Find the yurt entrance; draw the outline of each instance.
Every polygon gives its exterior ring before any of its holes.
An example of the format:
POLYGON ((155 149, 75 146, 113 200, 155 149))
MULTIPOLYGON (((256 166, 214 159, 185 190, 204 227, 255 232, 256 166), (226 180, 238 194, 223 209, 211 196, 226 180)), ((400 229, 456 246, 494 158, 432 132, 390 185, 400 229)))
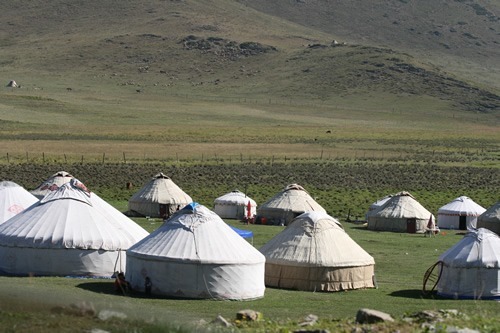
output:
POLYGON ((407 232, 410 233, 416 233, 416 219, 412 218, 413 219, 407 219, 407 232))
POLYGON ((169 206, 171 205, 165 204, 159 204, 159 216, 164 219, 168 217, 169 217, 169 206))
POLYGON ((459 216, 459 230, 466 230, 467 228, 467 222, 466 220, 467 216, 459 216))

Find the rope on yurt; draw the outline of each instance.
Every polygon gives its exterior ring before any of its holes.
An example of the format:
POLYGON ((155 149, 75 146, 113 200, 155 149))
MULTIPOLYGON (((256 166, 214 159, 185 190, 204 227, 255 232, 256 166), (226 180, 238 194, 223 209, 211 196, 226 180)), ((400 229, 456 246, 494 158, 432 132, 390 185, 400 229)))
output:
POLYGON ((118 272, 122 272, 122 268, 121 255, 121 249, 116 250, 118 251, 117 259, 116 259, 113 271, 113 275, 114 274, 118 273, 116 269, 119 262, 119 266, 120 270, 118 272))

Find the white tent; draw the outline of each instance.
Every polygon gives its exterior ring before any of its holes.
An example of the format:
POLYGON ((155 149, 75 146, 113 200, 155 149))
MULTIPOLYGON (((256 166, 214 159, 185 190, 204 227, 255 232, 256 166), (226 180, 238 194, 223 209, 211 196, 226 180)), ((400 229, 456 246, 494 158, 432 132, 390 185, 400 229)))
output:
POLYGON ((438 259, 442 262, 441 275, 437 285, 437 289, 438 295, 445 297, 459 299, 500 299, 500 237, 496 234, 487 229, 481 228, 477 230, 467 233, 460 241, 445 252, 438 259))
POLYGON ((494 232, 498 235, 500 235, 500 200, 497 203, 490 207, 478 217, 477 222, 477 228, 486 228, 494 232))
POLYGON ((38 201, 36 197, 19 185, 11 181, 2 181, 0 184, 0 224, 1 224, 30 206, 38 201))
POLYGON ((6 86, 9 87, 18 88, 19 86, 15 80, 11 80, 11 82, 10 80, 6 86))
POLYGON ((191 197, 187 194, 169 178, 169 177, 162 173, 158 173, 147 183, 129 199, 128 206, 130 211, 143 216, 167 218, 177 210, 192 202, 191 197))
POLYGON ((260 250, 266 256, 265 280, 266 286, 309 291, 324 291, 328 292, 364 288, 374 288, 374 259, 354 241, 350 237, 344 230, 340 222, 323 212, 307 212, 297 217, 282 231, 265 244, 260 250))
POLYGON ((145 230, 89 190, 75 178, 68 183, 62 185, 57 191, 51 192, 38 202, 0 225, 0 273, 18 275, 85 276, 111 277, 114 271, 125 271, 125 250, 149 234, 145 230))
POLYGON ((66 171, 59 171, 51 176, 46 180, 41 183, 38 187, 30 192, 39 199, 43 198, 46 194, 57 190, 64 184, 69 182, 74 177, 66 171))
POLYGON ((248 205, 250 202, 250 217, 253 217, 256 213, 256 209, 257 205, 256 202, 245 194, 237 190, 233 191, 225 194, 215 199, 214 204, 214 212, 222 218, 233 219, 242 219, 248 216, 248 205))
POLYGON ((279 225, 287 225, 296 217, 305 212, 316 211, 326 213, 326 210, 311 197, 303 187, 297 184, 291 184, 287 186, 280 192, 263 204, 257 209, 256 223, 279 225))
POLYGON ((435 219, 431 212, 426 209, 409 193, 404 191, 396 194, 386 201, 384 205, 368 216, 368 221, 367 225, 368 229, 373 230, 389 231, 415 233, 424 233, 430 218, 435 219))
POLYGON ((145 290, 144 284, 147 276, 152 283, 151 293, 156 294, 184 298, 201 298, 239 300, 262 298, 265 292, 264 277, 265 257, 256 249, 233 230, 216 214, 204 206, 195 203, 191 203, 173 215, 161 226, 147 237, 132 247, 127 252, 127 269, 126 276, 134 290, 145 290))
POLYGON ((476 229, 477 217, 483 213, 485 209, 466 196, 460 196, 438 209, 438 215, 437 219, 439 228, 448 229, 470 230, 471 229, 476 229))

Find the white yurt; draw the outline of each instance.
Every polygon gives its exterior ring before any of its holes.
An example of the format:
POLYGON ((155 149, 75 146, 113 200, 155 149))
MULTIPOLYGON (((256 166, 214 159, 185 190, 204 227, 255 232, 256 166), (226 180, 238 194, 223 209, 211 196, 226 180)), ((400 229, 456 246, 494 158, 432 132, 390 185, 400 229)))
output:
POLYGON ((15 275, 70 276, 111 277, 115 271, 125 271, 126 259, 126 250, 131 246, 149 234, 144 229, 93 193, 87 190, 83 184, 73 178, 70 182, 63 185, 56 191, 51 192, 38 202, 0 225, 0 273, 15 275))
POLYGON ((126 279, 130 282, 133 289, 145 291, 145 281, 148 277, 152 284, 151 293, 173 297, 188 298, 235 300, 243 300, 260 298, 264 296, 265 289, 264 278, 265 257, 255 248, 232 229, 216 214, 204 206, 196 203, 191 203, 173 215, 156 230, 147 237, 130 248, 127 252, 127 266, 126 279))
POLYGON ((442 254, 439 258, 442 264, 440 277, 437 283, 437 289, 438 295, 449 298, 460 299, 500 299, 500 236, 487 229, 481 228, 468 233, 456 244, 442 254))
POLYGON ((143 216, 167 218, 179 209, 192 202, 191 197, 187 194, 167 176, 161 172, 156 175, 129 199, 128 205, 129 211, 137 214, 143 216))
POLYGON ((477 228, 486 228, 494 232, 498 235, 500 235, 500 200, 497 203, 488 208, 478 217, 477 222, 477 228))
POLYGON ((439 228, 446 229, 468 230, 476 228, 477 219, 486 209, 479 205, 471 199, 466 196, 460 196, 438 209, 437 220, 439 228))
POLYGON ((308 192, 301 186, 297 184, 290 184, 281 191, 271 198, 257 209, 256 223, 278 225, 287 225, 296 217, 305 212, 316 211, 326 213, 326 210, 312 198, 308 192))
POLYGON ((47 193, 55 191, 60 187, 74 178, 72 175, 65 171, 59 171, 51 176, 40 184, 38 187, 30 192, 39 199, 43 198, 47 193))
POLYGON ((257 204, 254 200, 238 190, 234 190, 219 197, 214 200, 214 212, 222 218, 233 219, 242 219, 246 217, 253 217, 256 213, 257 204), (250 207, 250 213, 248 210, 250 207))
POLYGON ((21 186, 14 182, 10 181, 2 181, 0 184, 0 224, 1 224, 30 206, 39 200, 33 195, 21 186))
POLYGON ((435 219, 431 212, 425 208, 408 192, 403 191, 394 195, 372 214, 367 217, 367 225, 368 229, 373 230, 416 233, 424 233, 431 218, 435 221, 435 219))
POLYGON ((323 212, 307 212, 297 217, 282 231, 265 244, 260 250, 266 256, 265 275, 266 286, 307 291, 319 291, 330 292, 375 287, 374 278, 374 258, 358 245, 344 230, 340 222, 323 212))

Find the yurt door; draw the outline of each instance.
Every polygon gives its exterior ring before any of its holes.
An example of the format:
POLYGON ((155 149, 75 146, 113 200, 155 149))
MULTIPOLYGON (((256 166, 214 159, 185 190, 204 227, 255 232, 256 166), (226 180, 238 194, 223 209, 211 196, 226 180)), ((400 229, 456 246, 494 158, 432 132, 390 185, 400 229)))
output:
POLYGON ((407 219, 407 232, 410 233, 416 233, 416 219, 407 219))
POLYGON ((467 228, 467 222, 466 220, 467 216, 459 216, 459 230, 466 230, 467 228))
POLYGON ((162 218, 167 218, 168 216, 168 206, 170 205, 164 204, 159 204, 159 216, 162 218))

